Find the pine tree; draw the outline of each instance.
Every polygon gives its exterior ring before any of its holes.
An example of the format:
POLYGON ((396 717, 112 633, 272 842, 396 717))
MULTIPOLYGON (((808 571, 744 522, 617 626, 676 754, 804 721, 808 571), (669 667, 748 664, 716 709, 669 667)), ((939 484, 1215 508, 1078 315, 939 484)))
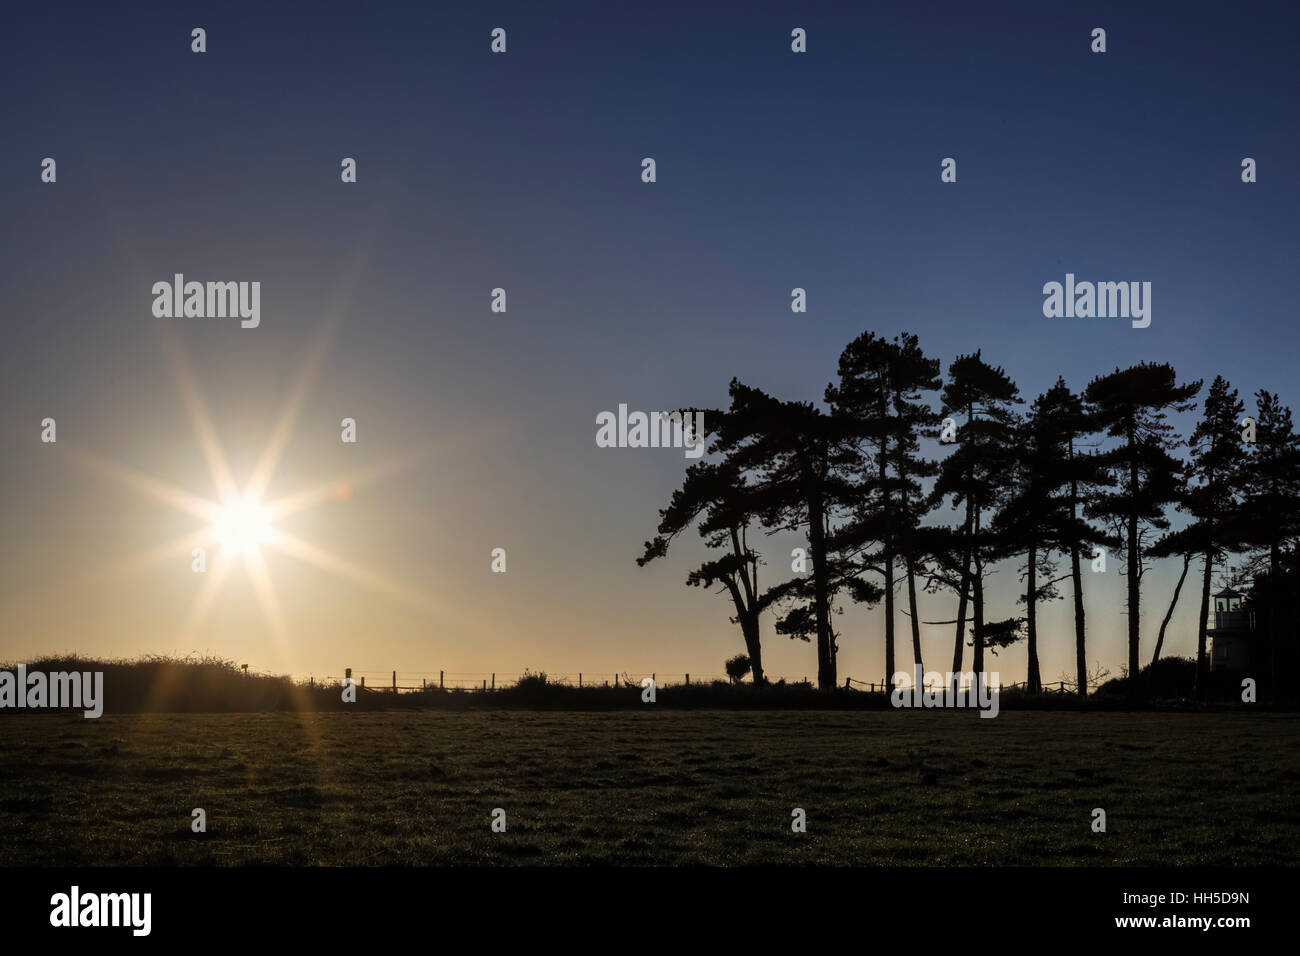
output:
POLYGON ((877 571, 883 580, 886 681, 892 684, 896 671, 894 606, 895 572, 901 562, 908 599, 914 667, 923 669, 917 602, 917 576, 924 573, 924 543, 917 529, 930 507, 921 480, 934 476, 938 467, 920 454, 920 438, 933 436, 939 418, 924 396, 940 388, 940 362, 925 356, 915 335, 905 334, 889 341, 868 331, 849 344, 839 357, 839 383, 828 387, 825 397, 833 416, 843 421, 843 433, 852 435, 858 448, 853 489, 855 507, 853 519, 836 533, 833 544, 842 551, 861 554, 860 568, 877 571))
POLYGON ((1092 428, 1081 397, 1072 393, 1061 378, 1035 400, 1019 435, 1011 473, 1012 492, 999 517, 1000 531, 1008 537, 1008 545, 1026 556, 1024 564, 1027 650, 1029 660, 1028 683, 1032 693, 1042 689, 1038 660, 1037 603, 1059 597, 1057 586, 1066 576, 1055 577, 1054 552, 1069 557, 1074 596, 1077 692, 1087 695, 1084 604, 1082 591, 1081 548, 1086 545, 1113 544, 1115 540, 1080 516, 1081 496, 1109 481, 1094 455, 1083 453, 1082 441, 1092 428))
POLYGON ((1265 611, 1269 653, 1267 667, 1271 683, 1276 686, 1277 641, 1283 625, 1282 602, 1286 599, 1282 549, 1300 534, 1300 437, 1294 433, 1291 409, 1281 404, 1277 395, 1261 389, 1256 396, 1256 442, 1250 446, 1249 462, 1244 476, 1245 500, 1242 511, 1243 537, 1248 544, 1263 551, 1268 569, 1262 596, 1257 577, 1254 597, 1265 611))
POLYGON ((1192 458, 1184 507, 1195 519, 1189 530, 1199 547, 1203 562, 1200 611, 1198 622, 1196 687, 1198 696, 1205 696, 1208 679, 1207 629, 1214 564, 1228 553, 1237 549, 1242 532, 1240 511, 1242 486, 1245 474, 1245 446, 1242 441, 1240 421, 1245 408, 1237 393, 1222 376, 1216 376, 1207 393, 1202 416, 1190 439, 1192 458))
MULTIPOLYGON (((843 422, 806 402, 781 401, 733 379, 730 385, 731 406, 719 425, 713 450, 724 455, 743 474, 749 476, 753 484, 755 509, 768 529, 807 530, 811 565, 811 617, 815 623, 818 659, 818 684, 823 691, 836 688, 836 650, 831 622, 832 582, 827 537, 832 517, 848 498, 848 483, 842 476, 853 460, 852 442, 841 431, 843 422)), ((780 591, 768 595, 768 601, 775 600, 780 591)))
POLYGON ((1189 411, 1202 381, 1179 385, 1172 365, 1143 363, 1093 379, 1085 391, 1085 399, 1094 407, 1097 423, 1120 444, 1102 453, 1100 460, 1115 480, 1115 489, 1096 495, 1086 510, 1087 515, 1107 521, 1122 532, 1122 548, 1126 559, 1128 632, 1128 669, 1130 694, 1139 694, 1141 577, 1144 572, 1143 547, 1146 534, 1152 530, 1168 530, 1165 508, 1178 499, 1180 463, 1169 453, 1180 445, 1167 421, 1167 410, 1189 411))
POLYGON ((740 625, 755 684, 764 684, 759 619, 766 604, 759 589, 758 571, 762 556, 749 545, 748 532, 758 521, 754 491, 734 463, 725 460, 720 463, 698 462, 688 467, 682 486, 674 492, 667 508, 661 510, 657 537, 645 543, 643 555, 636 560, 639 567, 666 555, 670 544, 677 535, 695 524, 708 549, 724 552, 721 556, 703 563, 689 573, 686 584, 709 589, 720 583, 731 597, 736 612, 732 622, 740 625))
POLYGON ((964 508, 965 518, 957 537, 960 543, 959 604, 953 674, 961 674, 967 599, 969 594, 973 620, 973 670, 981 681, 984 668, 985 629, 984 612, 984 572, 986 564, 998 558, 998 540, 985 529, 984 515, 998 508, 1007 494, 1005 475, 1013 460, 1016 419, 1013 406, 1021 403, 1018 388, 1002 368, 986 364, 978 350, 972 355, 958 356, 949 366, 948 379, 942 390, 942 414, 964 416, 953 452, 941 463, 934 494, 950 498, 953 508, 964 508))

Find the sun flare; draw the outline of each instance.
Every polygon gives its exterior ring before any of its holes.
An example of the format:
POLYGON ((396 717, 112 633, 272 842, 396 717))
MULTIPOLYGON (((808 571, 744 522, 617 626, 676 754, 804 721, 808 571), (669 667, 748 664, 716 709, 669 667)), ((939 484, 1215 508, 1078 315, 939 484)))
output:
POLYGON ((269 554, 278 554, 395 599, 423 613, 433 613, 435 606, 424 593, 407 588, 382 574, 287 531, 278 524, 287 517, 325 505, 349 503, 358 488, 399 471, 425 458, 428 450, 417 450, 273 499, 265 497, 322 360, 333 324, 329 323, 313 347, 250 474, 243 483, 237 483, 182 350, 171 337, 163 339, 180 395, 188 412, 197 447, 205 458, 217 496, 215 500, 176 487, 150 474, 81 449, 69 448, 75 462, 204 521, 203 527, 135 555, 115 560, 115 569, 139 569, 174 560, 193 571, 205 571, 192 599, 182 633, 193 635, 218 597, 234 566, 243 565, 271 635, 282 646, 289 640, 289 629, 273 583, 269 554), (195 559, 199 549, 217 546, 210 572, 195 559))
POLYGON ((252 555, 258 551, 259 546, 269 541, 272 535, 271 520, 271 511, 252 496, 237 496, 229 499, 218 509, 213 522, 212 533, 221 546, 235 554, 252 555))

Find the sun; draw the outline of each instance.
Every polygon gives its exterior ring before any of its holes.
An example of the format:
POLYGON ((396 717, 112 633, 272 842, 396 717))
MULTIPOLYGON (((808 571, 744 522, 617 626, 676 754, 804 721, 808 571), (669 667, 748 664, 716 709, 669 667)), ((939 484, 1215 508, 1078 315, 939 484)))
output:
POLYGON ((180 345, 165 334, 164 342, 181 398, 188 412, 196 443, 206 461, 216 493, 216 500, 197 495, 140 470, 75 447, 65 447, 76 463, 203 521, 203 526, 142 552, 113 560, 112 571, 138 570, 173 561, 192 571, 206 571, 193 595, 182 633, 193 634, 206 616, 233 567, 243 566, 273 639, 287 647, 289 632, 274 586, 267 552, 282 555, 397 600, 426 615, 439 609, 424 592, 405 587, 380 573, 299 537, 284 528, 282 520, 329 502, 349 503, 357 489, 425 459, 430 449, 412 449, 399 456, 271 500, 265 496, 324 356, 336 320, 326 323, 291 389, 247 480, 237 484, 180 345), (211 569, 197 567, 197 550, 218 546, 211 569))
POLYGON ((230 497, 217 509, 212 526, 213 535, 223 548, 235 554, 244 555, 256 555, 260 546, 272 538, 271 509, 266 507, 253 495, 230 497))

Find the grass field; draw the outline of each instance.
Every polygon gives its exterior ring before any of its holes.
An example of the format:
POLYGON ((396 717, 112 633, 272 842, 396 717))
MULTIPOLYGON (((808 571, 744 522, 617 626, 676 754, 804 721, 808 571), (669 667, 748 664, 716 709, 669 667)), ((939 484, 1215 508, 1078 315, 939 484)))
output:
POLYGON ((954 711, 873 712, 679 711, 597 713, 492 711, 371 713, 106 716, 94 721, 59 714, 0 718, 0 864, 190 864, 398 865, 454 864, 1235 864, 1295 864, 1299 847, 1300 714, 1004 713, 992 720, 954 711), (1108 833, 1091 832, 1092 808, 1106 809, 1108 833), (207 833, 191 832, 191 809, 207 810, 207 833), (791 832, 791 809, 807 812, 807 833, 791 832), (507 832, 490 832, 491 812, 506 809, 507 832))

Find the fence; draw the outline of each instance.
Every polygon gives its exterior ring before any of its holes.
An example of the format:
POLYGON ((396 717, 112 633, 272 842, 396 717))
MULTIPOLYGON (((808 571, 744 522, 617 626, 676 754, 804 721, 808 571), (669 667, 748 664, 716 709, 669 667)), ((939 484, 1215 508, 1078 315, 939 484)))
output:
MULTIPOLYGON (((861 681, 851 678, 846 678, 845 688, 850 689, 855 685, 870 692, 885 693, 892 689, 883 679, 879 684, 861 681)), ((1070 694, 1074 693, 1076 685, 1063 680, 1056 682, 1041 683, 1041 693, 1055 693, 1070 694)), ((1000 683, 996 688, 999 692, 1013 690, 1028 690, 1028 682, 1017 682, 1015 683, 1000 683)), ((946 684, 935 682, 924 683, 926 689, 934 688, 939 690, 946 689, 946 684)), ((971 684, 970 680, 964 680, 959 687, 960 692, 969 692, 971 684)))
MULTIPOLYGON (((879 683, 862 681, 849 677, 845 677, 845 689, 853 689, 854 684, 866 692, 877 693, 888 693, 895 688, 882 678, 879 683)), ((922 685, 927 690, 933 688, 941 690, 946 689, 947 685, 940 682, 927 682, 922 685)), ((969 692, 972 683, 967 679, 959 685, 959 690, 963 692, 969 692)), ((1016 685, 999 685, 999 691, 1016 685)), ((910 687, 910 683, 903 683, 895 686, 910 687)))
MULTIPOLYGON (((345 676, 351 677, 368 690, 397 693, 422 692, 432 689, 491 691, 511 686, 526 678, 541 676, 539 672, 526 671, 520 675, 501 672, 439 672, 358 671, 348 668, 345 676)), ((727 675, 709 674, 666 674, 661 677, 655 672, 606 672, 545 673, 546 683, 576 687, 609 687, 632 686, 639 688, 643 679, 651 678, 658 689, 675 686, 706 685, 716 682, 733 683, 727 675)), ((856 689, 872 693, 886 693, 892 689, 887 681, 869 682, 845 676, 844 689, 856 689)), ((807 675, 796 681, 769 675, 768 682, 784 681, 794 684, 812 684, 807 675)), ((1001 690, 1027 686, 1023 684, 1002 685, 1001 690)), ((339 684, 341 679, 326 677, 326 681, 339 684)), ((969 681, 962 685, 963 690, 969 690, 969 681)))
MULTIPOLYGON (((432 689, 492 691, 512 686, 525 678, 541 676, 540 672, 507 673, 503 672, 434 672, 362 671, 347 668, 344 677, 350 677, 367 690, 396 693, 425 692, 432 689)), ((579 672, 568 674, 545 674, 546 683, 576 687, 612 687, 631 686, 640 688, 642 679, 651 678, 658 688, 707 684, 717 681, 731 682, 725 675, 707 674, 666 674, 661 677, 655 672, 605 672, 579 672)), ((344 678, 326 676, 325 683, 340 684, 344 678)))
MULTIPOLYGON (((433 689, 489 692, 513 686, 523 679, 542 676, 541 672, 508 673, 504 672, 433 672, 361 671, 347 668, 344 676, 355 680, 358 685, 370 691, 394 693, 426 692, 433 689)), ((640 688, 642 679, 651 678, 658 689, 675 686, 706 685, 716 682, 733 683, 725 674, 665 674, 661 677, 655 672, 603 672, 544 674, 547 684, 584 688, 629 686, 640 688)), ((887 693, 894 688, 884 679, 869 682, 846 676, 842 687, 870 693, 887 693)), ((1042 693, 1073 694, 1076 687, 1072 682, 1062 681, 1042 683, 1042 693)), ((1000 683, 998 691, 1028 690, 1028 682, 1000 683)), ((339 685, 344 678, 326 676, 323 684, 339 685)), ((791 684, 811 684, 805 675, 799 681, 787 681, 791 684)), ((970 683, 968 679, 961 684, 960 690, 969 691, 970 683)), ((784 677, 769 677, 769 682, 786 681, 784 677)))
MULTIPOLYGON (((1075 692, 1076 684, 1062 680, 1057 682, 1041 682, 1041 693, 1054 693, 1071 694, 1075 692)), ((1028 690, 1028 682, 1018 682, 1014 683, 1001 685, 1001 690, 1028 690)))

